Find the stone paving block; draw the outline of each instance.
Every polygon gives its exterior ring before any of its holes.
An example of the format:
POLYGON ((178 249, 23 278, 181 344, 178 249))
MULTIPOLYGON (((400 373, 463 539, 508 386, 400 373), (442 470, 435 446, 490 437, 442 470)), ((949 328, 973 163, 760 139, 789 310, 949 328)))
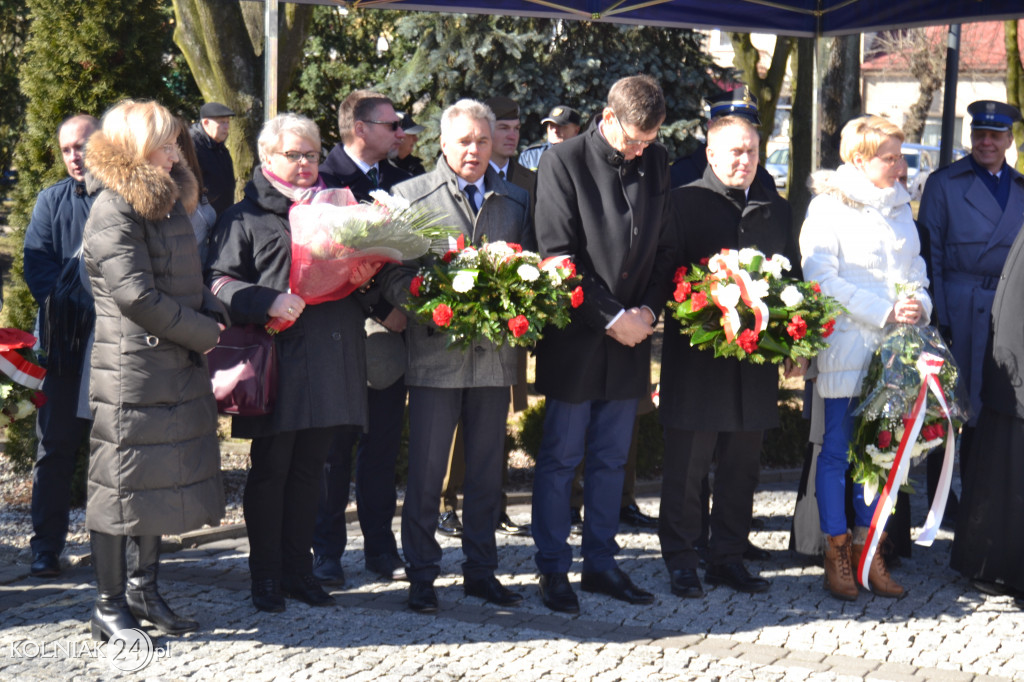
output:
POLYGON ((733 655, 750 662, 768 665, 777 661, 785 656, 787 652, 784 648, 753 644, 739 643, 733 650, 733 655))
POLYGON ((652 644, 662 649, 688 649, 704 641, 705 637, 702 635, 676 635, 653 640, 652 644))
POLYGON ((957 670, 937 668, 919 668, 916 674, 918 679, 939 681, 946 682, 970 682, 975 676, 973 673, 957 670))
POLYGON ((823 672, 831 670, 831 666, 820 661, 799 659, 788 657, 776 660, 772 665, 792 669, 809 670, 819 672, 823 672))
POLYGON ((878 662, 867 659, 836 655, 829 655, 824 658, 822 662, 829 665, 837 674, 860 676, 862 677, 879 666, 878 662))

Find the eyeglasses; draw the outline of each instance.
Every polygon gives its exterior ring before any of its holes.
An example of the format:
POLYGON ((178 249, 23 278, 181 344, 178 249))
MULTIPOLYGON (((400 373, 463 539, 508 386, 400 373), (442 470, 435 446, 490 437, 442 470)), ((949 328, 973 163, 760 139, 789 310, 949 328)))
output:
POLYGON ((613 113, 623 139, 623 143, 628 147, 641 148, 645 148, 658 141, 659 137, 657 132, 654 137, 648 140, 634 140, 627 135, 617 115, 613 113))
POLYGON ((159 148, 165 155, 169 156, 176 155, 180 156, 181 151, 179 146, 175 143, 171 143, 163 145, 159 148))
POLYGON ((904 154, 889 154, 887 155, 873 157, 880 160, 886 165, 891 167, 898 163, 904 159, 904 154))
POLYGON ((286 152, 274 152, 277 154, 284 157, 291 163, 296 164, 303 160, 311 164, 315 163, 319 160, 320 152, 311 152, 303 153, 295 151, 290 151, 286 152))
POLYGON ((391 131, 393 132, 398 130, 401 124, 401 120, 391 121, 363 120, 361 120, 362 122, 372 124, 382 125, 390 127, 391 131))

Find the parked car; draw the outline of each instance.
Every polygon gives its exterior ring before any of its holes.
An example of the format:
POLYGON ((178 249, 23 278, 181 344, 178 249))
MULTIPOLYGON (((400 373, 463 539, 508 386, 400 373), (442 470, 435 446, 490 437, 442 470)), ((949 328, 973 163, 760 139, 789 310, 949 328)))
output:
POLYGON ((789 160, 789 156, 790 152, 788 148, 780 148, 769 154, 766 160, 765 167, 774 179, 776 187, 780 189, 785 189, 787 185, 789 160))
MULTIPOLYGON (((920 200, 923 192, 925 183, 930 173, 938 167, 940 147, 910 143, 906 143, 901 146, 901 151, 907 163, 907 187, 913 200, 920 200)), ((953 160, 955 161, 966 156, 966 151, 959 148, 953 148, 953 160)))

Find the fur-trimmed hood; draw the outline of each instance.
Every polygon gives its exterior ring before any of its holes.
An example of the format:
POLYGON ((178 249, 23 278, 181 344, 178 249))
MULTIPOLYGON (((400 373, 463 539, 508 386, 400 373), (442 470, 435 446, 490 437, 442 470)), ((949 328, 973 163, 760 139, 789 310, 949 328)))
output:
POLYGON ((836 170, 824 170, 813 173, 808 180, 808 185, 814 195, 828 195, 857 210, 867 207, 875 208, 884 214, 889 215, 910 203, 911 197, 901 183, 896 183, 892 188, 879 188, 872 184, 863 173, 850 164, 843 164, 836 170))
POLYGON ((154 221, 164 218, 171 212, 176 201, 180 199, 187 214, 191 215, 197 206, 199 194, 198 184, 191 170, 182 162, 175 164, 169 176, 144 160, 135 160, 125 150, 114 143, 100 130, 90 137, 86 152, 86 166, 92 177, 104 187, 117 193, 143 218, 154 221))

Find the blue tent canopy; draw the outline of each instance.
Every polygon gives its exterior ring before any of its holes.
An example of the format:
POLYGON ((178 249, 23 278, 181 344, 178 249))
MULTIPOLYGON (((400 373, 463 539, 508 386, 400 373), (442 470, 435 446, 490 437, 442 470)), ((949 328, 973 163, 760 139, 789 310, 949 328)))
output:
POLYGON ((1020 0, 446 0, 347 0, 299 0, 344 5, 351 8, 368 8, 452 12, 576 19, 674 27, 717 28, 730 31, 759 32, 804 36, 862 33, 887 28, 947 24, 975 21, 1024 17, 1024 2, 1020 0))

